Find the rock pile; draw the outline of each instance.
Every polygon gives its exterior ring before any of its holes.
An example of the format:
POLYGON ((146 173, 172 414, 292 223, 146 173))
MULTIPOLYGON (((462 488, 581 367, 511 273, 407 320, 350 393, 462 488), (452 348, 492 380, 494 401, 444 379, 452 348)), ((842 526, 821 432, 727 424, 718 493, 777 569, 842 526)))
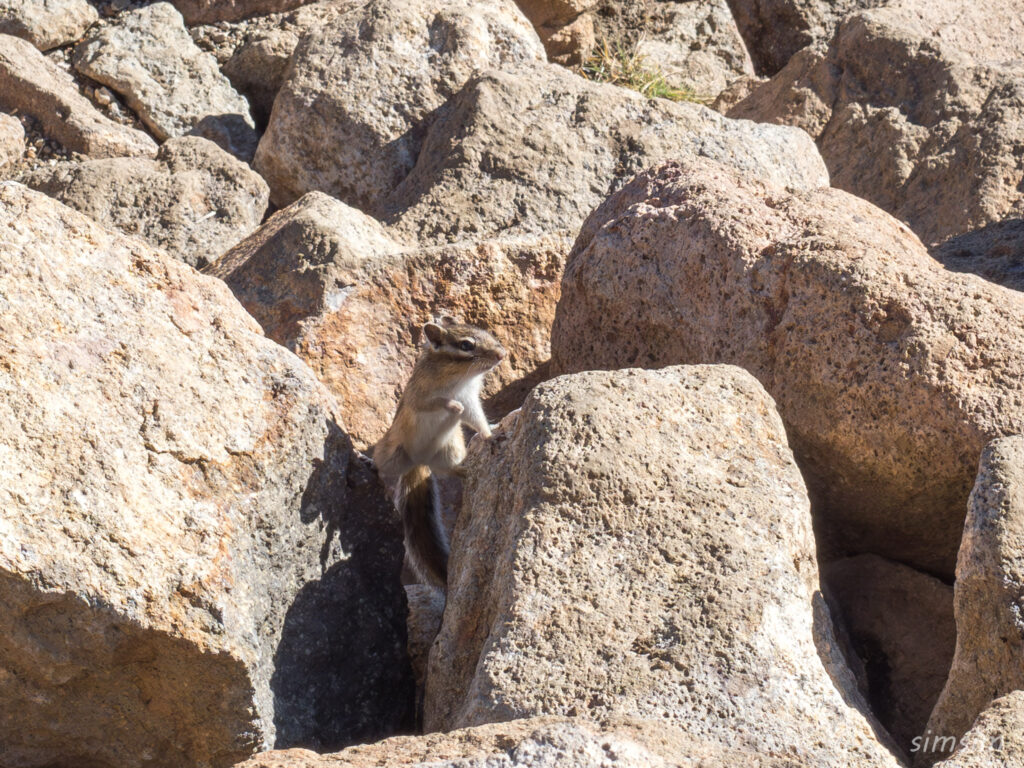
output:
POLYGON ((314 768, 329 766, 825 768, 1023 765, 1024 573, 1024 0, 170 0, 0 0, 0 765, 4 768, 314 768), (371 459, 419 354, 423 322, 447 314, 490 330, 509 354, 480 384, 493 438, 472 438, 462 471, 441 481, 441 521, 452 539, 447 591, 419 583, 404 563, 402 524, 371 459))

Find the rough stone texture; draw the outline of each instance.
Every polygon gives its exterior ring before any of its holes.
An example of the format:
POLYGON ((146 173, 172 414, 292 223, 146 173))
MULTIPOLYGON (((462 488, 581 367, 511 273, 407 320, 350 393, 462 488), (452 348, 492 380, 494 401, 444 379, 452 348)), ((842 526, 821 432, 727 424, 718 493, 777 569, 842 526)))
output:
POLYGON ((61 163, 41 168, 22 177, 23 182, 88 215, 99 223, 139 237, 193 266, 201 267, 215 260, 259 225, 267 208, 269 191, 265 182, 246 165, 207 140, 197 137, 183 137, 169 140, 161 146, 156 158, 123 158, 61 163))
POLYGON ((0 34, 0 110, 27 114, 39 121, 45 133, 71 150, 96 158, 141 155, 154 156, 158 147, 147 134, 112 121, 100 113, 78 90, 70 74, 49 61, 31 44, 14 36, 0 34))
POLYGON ((234 21, 260 15, 265 15, 289 10, 308 3, 313 0, 171 0, 189 26, 222 21, 234 21))
POLYGON ((872 555, 862 555, 833 562, 822 567, 822 576, 834 615, 845 627, 867 675, 867 695, 872 711, 904 750, 909 754, 914 737, 923 735, 930 714, 946 680, 956 641, 952 588, 935 578, 898 563, 872 555))
POLYGON ((248 99, 257 125, 266 126, 278 91, 285 77, 288 64, 302 36, 311 30, 326 23, 354 6, 358 0, 331 0, 303 6, 288 13, 258 18, 244 23, 246 30, 242 41, 223 62, 222 70, 234 87, 248 99))
POLYGON ((408 609, 407 621, 409 657, 418 689, 424 685, 429 649, 440 628, 445 602, 445 594, 437 588, 424 584, 409 584, 405 586, 408 609))
POLYGON ((600 0, 516 0, 517 4, 535 28, 544 46, 548 59, 564 64, 578 64, 589 55, 595 43, 595 32, 592 12, 600 0))
POLYGON ((968 497, 982 448, 991 438, 1024 431, 1024 296, 971 275, 951 274, 933 260, 910 230, 868 203, 833 188, 788 193, 711 162, 696 160, 647 171, 604 204, 585 223, 568 261, 552 335, 552 372, 704 362, 732 363, 752 371, 775 398, 814 502, 822 552, 875 552, 939 575, 952 576, 968 497))
POLYGON ((844 20, 829 48, 810 49, 794 59, 774 78, 730 110, 728 115, 801 126, 817 139, 834 185, 864 198, 906 221, 927 245, 1024 213, 1024 27, 1024 4, 1019 0, 1001 0, 993 4, 937 3, 930 0, 902 0, 886 7, 860 12, 844 20))
POLYGON ((372 0, 327 23, 303 38, 295 52, 255 159, 255 166, 268 181, 274 203, 283 207, 310 190, 323 191, 378 217, 383 199, 411 170, 420 151, 425 119, 462 86, 474 70, 502 67, 526 60, 543 60, 544 51, 538 37, 512 0, 372 0))
POLYGON ((477 75, 440 110, 425 139, 418 164, 391 198, 392 219, 400 230, 425 239, 450 240, 506 233, 534 234, 576 228, 603 199, 639 171, 665 159, 696 154, 719 159, 753 176, 804 189, 828 184, 827 172, 810 139, 801 131, 727 119, 703 106, 646 98, 626 88, 590 82, 556 65, 538 64, 506 72, 493 71, 477 75))
POLYGON ((233 89, 228 79, 220 72, 215 58, 197 47, 185 27, 181 15, 168 2, 159 2, 123 13, 111 24, 99 29, 75 48, 73 63, 78 71, 122 94, 128 104, 160 141, 194 132, 213 140, 229 152, 249 160, 255 151, 257 139, 247 101, 233 89))
MULTIPOLYGON (((759 74, 773 75, 785 66, 792 56, 806 46, 830 40, 839 22, 846 16, 859 10, 883 5, 892 0, 727 0, 736 23, 748 47, 759 74)), ((964 3, 950 2, 947 7, 963 7, 964 3)))
POLYGON ((651 8, 644 35, 635 49, 648 66, 664 73, 666 81, 675 86, 692 90, 699 97, 707 99, 715 97, 734 79, 755 74, 752 62, 725 0, 685 0, 681 2, 657 2, 649 4, 651 8))
POLYGON ((396 737, 373 744, 355 746, 338 753, 321 755, 304 750, 277 751, 261 754, 242 764, 238 768, 448 768, 736 768, 809 768, 816 764, 787 757, 770 757, 746 750, 699 741, 663 723, 638 720, 616 719, 599 724, 554 717, 538 717, 442 733, 396 737))
POLYGON ((0 761, 6 766, 227 766, 272 743, 334 748, 395 732, 413 695, 406 657, 404 593, 398 581, 402 552, 400 527, 371 470, 357 458, 336 421, 337 404, 302 362, 263 335, 225 287, 134 238, 112 233, 46 196, 9 181, 0 185, 0 336, 3 340, 0 392, 0 664, 0 761))
POLYGON ((98 19, 98 11, 86 0, 0 0, 0 33, 12 35, 25 39, 43 51, 75 41, 98 19))
POLYGON ((26 149, 24 128, 19 120, 14 116, 0 112, 0 168, 19 160, 26 149))
MULTIPOLYGON (((983 711, 970 730, 957 744, 960 748, 955 755, 938 764, 936 768, 1008 768, 1024 765, 1024 691, 1017 690, 996 700, 983 711)), ((922 740, 920 753, 930 761, 942 750, 938 749, 926 750, 927 745, 922 740)))
POLYGON ((932 256, 943 263, 947 269, 957 272, 972 272, 1001 285, 1024 292, 1024 219, 1019 218, 993 224, 957 237, 950 238, 932 251, 932 256))
POLYGON ((374 444, 391 422, 402 389, 415 362, 419 329, 433 315, 448 313, 492 331, 510 352, 489 377, 483 394, 495 397, 490 409, 492 417, 517 405, 530 387, 545 376, 549 351, 549 335, 569 240, 568 235, 494 240, 425 248, 408 247, 391 239, 385 229, 373 219, 321 193, 311 193, 275 215, 255 233, 223 256, 209 271, 225 280, 269 336, 296 352, 338 396, 353 440, 360 446, 374 444))
POLYGON ((454 532, 445 618, 429 659, 424 728, 444 730, 543 714, 599 718, 621 716, 658 719, 700 740, 830 766, 898 764, 876 740, 867 720, 843 699, 857 700, 854 680, 836 658, 827 611, 815 595, 818 583, 808 499, 772 400, 748 373, 725 365, 659 370, 591 371, 538 384, 490 442, 476 441, 470 450, 463 506, 454 532), (833 667, 827 671, 816 647, 816 638, 833 667))
POLYGON ((947 683, 927 725, 932 733, 958 738, 968 731, 975 719, 995 698, 1024 687, 1024 618, 1021 614, 1024 593, 1024 435, 995 440, 985 448, 969 506, 956 570, 955 607, 957 630, 956 650, 947 683))

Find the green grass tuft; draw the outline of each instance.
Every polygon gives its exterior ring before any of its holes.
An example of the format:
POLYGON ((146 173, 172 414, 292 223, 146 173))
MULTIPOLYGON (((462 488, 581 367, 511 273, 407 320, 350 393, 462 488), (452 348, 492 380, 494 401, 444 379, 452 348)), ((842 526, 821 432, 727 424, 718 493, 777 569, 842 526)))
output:
POLYGON ((576 68, 577 72, 587 79, 598 82, 609 83, 633 89, 650 98, 662 98, 674 101, 686 101, 704 103, 707 99, 702 98, 690 89, 674 87, 668 83, 663 72, 654 67, 648 67, 644 56, 638 53, 636 45, 630 48, 617 43, 613 45, 604 38, 594 52, 584 63, 576 68))

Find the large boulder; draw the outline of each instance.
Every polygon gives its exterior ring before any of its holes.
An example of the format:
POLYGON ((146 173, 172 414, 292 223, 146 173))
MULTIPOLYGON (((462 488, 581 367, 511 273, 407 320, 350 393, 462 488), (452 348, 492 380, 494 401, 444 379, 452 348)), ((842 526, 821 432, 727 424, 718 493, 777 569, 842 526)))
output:
POLYGON ((413 692, 405 645, 401 531, 374 475, 353 451, 337 420, 337 404, 302 362, 263 335, 223 285, 135 239, 106 231, 84 216, 19 184, 0 183, 0 325, 4 357, 0 376, 0 638, 0 739, 3 765, 227 766, 275 743, 333 748, 390 734, 404 723, 413 692))
POLYGON ((927 245, 1024 213, 1024 66, 1024 1, 1004 0, 988 4, 934 2, 930 0, 900 0, 887 6, 854 14, 841 23, 829 48, 812 48, 794 58, 780 73, 730 110, 728 115, 801 126, 816 138, 834 185, 864 198, 907 222, 927 245))
POLYGON ((162 145, 155 158, 122 158, 59 163, 41 167, 23 176, 21 181, 88 215, 99 223, 142 238, 192 266, 201 267, 215 260, 225 251, 254 230, 260 223, 267 208, 269 191, 265 182, 246 165, 204 138, 182 137, 169 140, 162 145))
POLYGON ((447 733, 393 737, 374 744, 354 746, 335 754, 323 755, 296 749, 263 753, 241 764, 238 768, 418 768, 629 768, 810 768, 813 763, 759 754, 752 751, 699 741, 664 723, 631 719, 615 719, 601 724, 555 717, 538 717, 463 729, 447 733))
POLYGON ((88 99, 81 95, 71 75, 50 61, 31 44, 17 37, 0 34, 0 110, 28 115, 39 121, 43 131, 70 150, 96 158, 142 155, 151 157, 156 153, 157 145, 146 133, 114 122, 98 111, 88 99))
POLYGON ((914 753, 920 755, 924 765, 930 764, 934 759, 940 759, 953 749, 957 750, 954 755, 938 764, 936 768, 1007 768, 1024 765, 1024 691, 1016 690, 992 702, 976 719, 971 729, 959 740, 929 734, 920 738, 917 745, 919 749, 914 753))
POLYGON ((25 39, 43 51, 75 41, 100 17, 97 11, 87 0, 0 0, 0 33, 12 35, 25 39))
POLYGON ((510 354, 487 379, 484 397, 495 397, 494 410, 502 413, 519 404, 527 389, 543 377, 549 355, 549 333, 558 297, 562 268, 571 241, 566 235, 500 239, 420 249, 395 240, 383 226, 361 212, 320 193, 311 193, 273 216, 263 226, 223 256, 209 271, 227 282, 239 300, 260 323, 266 334, 300 355, 339 398, 349 431, 358 445, 370 445, 382 436, 395 412, 399 396, 415 362, 419 329, 432 315, 453 314, 467 322, 486 327, 500 339, 510 354))
POLYGON ((928 719, 946 680, 956 643, 952 587, 931 576, 899 563, 872 555, 859 555, 822 565, 822 579, 836 618, 843 625, 866 676, 866 694, 873 712, 907 754, 911 752, 914 738, 924 734, 928 719))
POLYGON ((437 113, 423 143, 417 165, 390 198, 391 219, 399 230, 424 239, 452 240, 506 233, 536 234, 576 228, 603 199, 639 171, 664 160, 696 154, 718 159, 754 176, 786 186, 806 188, 828 185, 828 174, 810 139, 802 131, 731 120, 701 105, 648 98, 626 88, 590 82, 556 65, 535 64, 504 72, 494 71, 477 74, 437 113))
POLYGON ((1024 447, 1024 435, 992 441, 982 455, 977 480, 971 498, 956 570, 955 611, 957 630, 956 650, 946 685, 928 723, 929 733, 958 738, 969 730, 977 717, 995 698, 1024 687, 1024 617, 1020 614, 1024 599, 1024 447))
POLYGON ((201 29, 190 30, 194 37, 200 37, 199 43, 213 44, 211 38, 228 41, 213 51, 221 63, 221 68, 234 87, 248 99, 253 116, 259 126, 267 125, 277 93, 285 79, 289 62, 302 36, 352 8, 360 0, 322 0, 285 13, 263 16, 238 23, 228 34, 223 33, 224 22, 201 29))
POLYGON ((303 38, 294 55, 255 158, 255 167, 269 181, 273 203, 283 207, 309 191, 323 191, 372 214, 380 215, 383 200, 411 170, 420 151, 424 130, 423 121, 463 85, 474 70, 502 67, 526 60, 543 60, 544 51, 539 39, 512 0, 441 0, 371 0, 319 26, 303 38))
POLYGON ((848 15, 859 10, 884 5, 892 0, 727 0, 736 23, 748 47, 758 72, 762 74, 773 75, 785 66, 795 53, 809 45, 830 40, 837 25, 848 15))
POLYGON ((181 16, 169 2, 158 2, 123 13, 112 23, 99 28, 74 49, 74 65, 76 70, 122 94, 128 104, 160 141, 197 132, 215 141, 228 151, 245 159, 251 159, 258 141, 247 101, 233 89, 229 80, 220 71, 214 57, 198 48, 190 36, 181 16))
POLYGON ((429 662, 424 713, 426 730, 443 730, 546 714, 598 719, 625 716, 658 720, 703 741, 825 766, 897 766, 896 760, 876 740, 871 724, 851 703, 858 700, 853 679, 838 658, 827 610, 820 599, 808 499, 773 402, 751 375, 729 366, 586 372, 557 378, 537 386, 491 441, 471 444, 463 506, 453 535, 446 610, 429 662))
POLYGON ((706 362, 737 364, 752 372, 775 398, 811 493, 823 552, 873 552, 951 578, 980 451, 991 438, 1024 431, 1024 295, 972 276, 945 271, 906 227, 865 201, 838 190, 784 191, 709 161, 668 164, 641 175, 594 212, 581 231, 567 265, 552 335, 552 374, 590 369, 706 362))

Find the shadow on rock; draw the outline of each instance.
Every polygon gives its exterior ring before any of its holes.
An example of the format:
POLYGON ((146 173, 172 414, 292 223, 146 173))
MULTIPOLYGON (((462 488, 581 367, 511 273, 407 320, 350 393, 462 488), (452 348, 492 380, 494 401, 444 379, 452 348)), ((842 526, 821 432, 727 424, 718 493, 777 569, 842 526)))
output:
POLYGON ((321 550, 322 576, 301 589, 287 613, 279 645, 275 654, 271 687, 274 697, 276 748, 303 747, 325 752, 411 730, 414 722, 414 683, 406 649, 406 604, 400 576, 404 548, 398 519, 368 459, 352 449, 350 439, 338 426, 333 424, 324 449, 324 462, 319 462, 307 485, 301 509, 302 521, 323 520, 325 537, 321 550))

